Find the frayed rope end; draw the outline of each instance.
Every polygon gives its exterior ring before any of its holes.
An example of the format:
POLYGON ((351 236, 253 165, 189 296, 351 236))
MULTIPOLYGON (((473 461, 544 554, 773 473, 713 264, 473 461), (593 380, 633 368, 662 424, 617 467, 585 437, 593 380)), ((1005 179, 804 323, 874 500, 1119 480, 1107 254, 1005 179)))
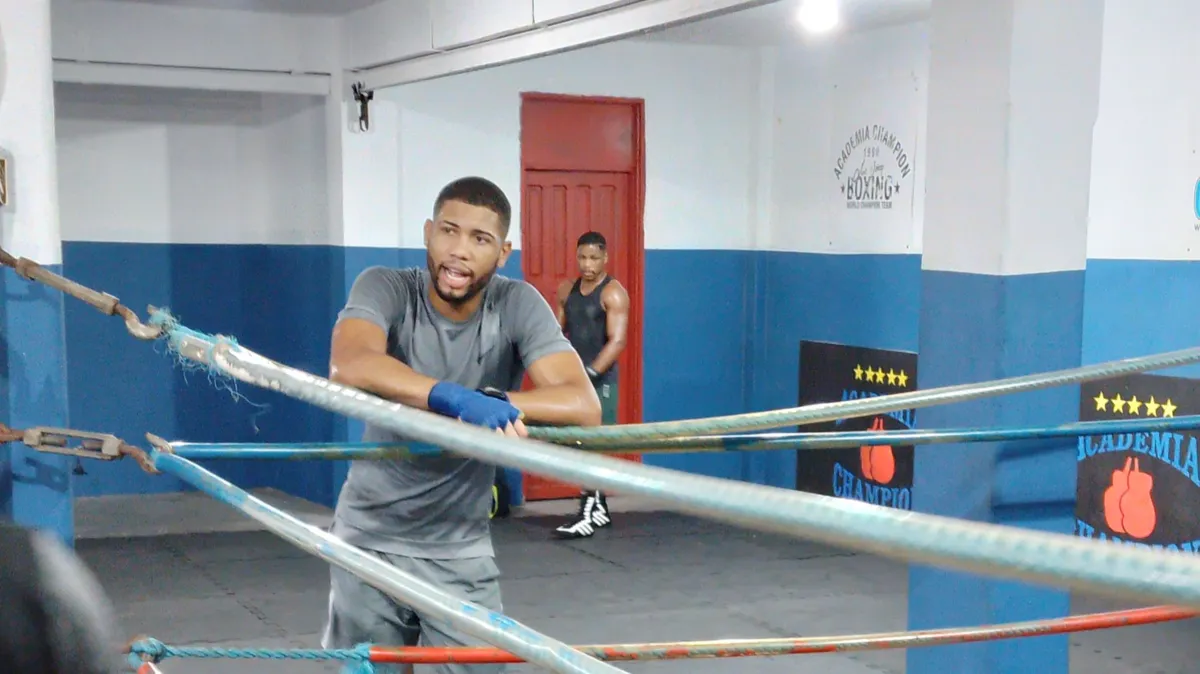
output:
POLYGON ((166 349, 183 371, 186 380, 187 373, 199 370, 207 373, 210 384, 216 389, 228 392, 235 403, 244 402, 260 410, 252 416, 255 418, 269 410, 269 405, 256 403, 238 391, 236 379, 220 370, 213 359, 213 352, 218 345, 238 346, 237 338, 220 335, 210 335, 187 328, 166 308, 151 310, 147 322, 160 329, 166 349), (202 363, 187 357, 181 352, 181 345, 184 339, 190 337, 193 343, 207 344, 207 363, 202 363))

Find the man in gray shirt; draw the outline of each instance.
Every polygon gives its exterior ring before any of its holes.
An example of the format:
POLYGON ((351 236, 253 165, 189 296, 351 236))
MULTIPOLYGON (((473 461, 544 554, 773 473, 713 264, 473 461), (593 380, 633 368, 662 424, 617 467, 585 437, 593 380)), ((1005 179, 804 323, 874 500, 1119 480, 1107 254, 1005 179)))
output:
MULTIPOLYGON (((502 190, 484 178, 468 177, 451 182, 437 195, 431 220, 425 221, 426 268, 368 268, 357 277, 332 334, 330 379, 400 403, 491 428, 513 438, 526 436, 525 422, 559 425, 599 425, 600 403, 577 353, 565 338, 549 305, 532 285, 496 275, 511 253, 508 237, 512 209, 502 190), (535 389, 517 392, 527 371, 535 389)), ((496 611, 503 611, 488 519, 496 468, 492 465, 451 455, 416 459, 353 462, 337 504, 330 533, 450 593, 496 611)), ((325 648, 349 648, 361 643, 443 646, 477 645, 481 642, 446 625, 427 620, 339 568, 332 567, 328 621, 323 640, 325 648)), ((441 674, 497 674, 503 665, 446 665, 433 668, 441 674)), ((368 424, 363 437, 368 442, 405 442, 405 438, 368 424)))

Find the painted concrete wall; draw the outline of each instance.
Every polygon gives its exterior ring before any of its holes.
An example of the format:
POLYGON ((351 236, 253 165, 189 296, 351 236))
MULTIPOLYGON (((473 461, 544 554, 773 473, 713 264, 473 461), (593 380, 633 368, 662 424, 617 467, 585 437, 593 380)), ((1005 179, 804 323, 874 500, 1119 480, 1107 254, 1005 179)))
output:
MULTIPOLYGON (((66 269, 73 277, 117 294, 130 305, 167 304, 191 325, 232 335, 275 359, 319 373, 326 369, 329 330, 348 283, 370 263, 423 264, 419 231, 439 187, 459 175, 477 173, 493 177, 519 206, 519 91, 530 90, 635 96, 647 99, 646 318, 645 419, 650 420, 705 416, 746 410, 747 272, 755 262, 750 179, 760 57, 756 51, 629 42, 378 93, 370 133, 350 140, 343 158, 347 186, 343 232, 328 231, 323 107, 304 97, 59 85, 59 155, 62 166, 66 269)), ((73 423, 137 437, 147 431, 187 440, 311 441, 355 436, 354 425, 264 391, 246 390, 239 400, 121 335, 105 318, 76 305, 69 312, 73 423)), ((241 485, 274 485, 328 502, 337 487, 326 466, 231 463, 217 467, 241 485)), ((78 481, 80 494, 124 493, 179 488, 168 480, 140 475, 132 466, 97 466, 78 481)), ((739 457, 671 457, 669 464, 686 469, 740 478, 739 457)), ((512 257, 503 273, 520 276, 520 254, 512 257)))
MULTIPOLYGON (((72 276, 111 290, 132 306, 167 304, 193 325, 237 335, 263 353, 315 372, 324 372, 329 328, 350 279, 369 263, 421 264, 419 230, 437 188, 457 175, 477 172, 497 179, 519 206, 519 91, 644 97, 647 103, 645 418, 653 421, 792 406, 797 399, 798 342, 813 339, 884 348, 916 350, 920 314, 929 30, 921 22, 853 36, 826 46, 788 46, 762 50, 624 42, 377 93, 371 133, 349 138, 342 160, 347 199, 343 232, 327 226, 329 172, 322 102, 302 96, 58 86, 58 125, 65 265, 72 276), (903 172, 893 209, 847 209, 838 187, 843 151, 862 126, 884 128, 906 149, 904 169, 890 156, 887 169, 903 172)), ((1185 304, 1192 280, 1197 218, 1189 198, 1196 171, 1192 140, 1196 107, 1186 92, 1171 87, 1187 59, 1167 59, 1176 41, 1157 41, 1146 57, 1136 25, 1186 26, 1192 7, 1179 2, 1148 14, 1109 8, 1105 44, 1124 64, 1103 69, 1101 118, 1096 125, 1086 271, 1084 360, 1089 362, 1184 346, 1195 331, 1185 304)), ((146 431, 192 440, 318 440, 354 436, 354 425, 258 390, 239 401, 134 344, 84 307, 68 305, 72 423, 137 436, 146 431)), ((794 456, 677 456, 653 460, 688 470, 791 486, 794 456)), ((244 484, 275 484, 328 500, 338 484, 321 467, 236 464, 221 469, 244 484)), ((81 494, 96 494, 178 488, 123 466, 98 466, 78 482, 81 494)), ((519 254, 504 273, 520 276, 519 254)))

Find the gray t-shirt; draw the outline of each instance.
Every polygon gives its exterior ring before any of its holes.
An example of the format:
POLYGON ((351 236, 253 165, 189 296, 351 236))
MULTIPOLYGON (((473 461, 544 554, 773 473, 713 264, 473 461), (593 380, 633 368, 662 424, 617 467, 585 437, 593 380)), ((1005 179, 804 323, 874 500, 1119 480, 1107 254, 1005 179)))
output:
MULTIPOLYGON (((371 267, 360 273, 338 318, 358 318, 372 322, 388 332, 388 353, 424 376, 451 381, 472 389, 492 387, 507 391, 519 390, 526 367, 545 356, 571 350, 548 303, 531 284, 497 276, 485 287, 480 309, 464 322, 451 321, 433 309, 429 297, 431 279, 427 269, 371 267)), ((488 516, 496 466, 451 455, 403 460, 366 460, 353 462, 339 498, 331 531, 349 544, 377 551, 427 559, 464 558, 493 555, 488 516)), ((404 437, 368 424, 363 437, 366 442, 406 442, 404 437)))

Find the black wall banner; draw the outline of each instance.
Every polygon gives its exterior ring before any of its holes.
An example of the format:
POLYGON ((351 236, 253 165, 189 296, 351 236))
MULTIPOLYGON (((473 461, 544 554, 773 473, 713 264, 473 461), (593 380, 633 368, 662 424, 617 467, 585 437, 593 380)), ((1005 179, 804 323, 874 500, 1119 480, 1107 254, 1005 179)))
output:
MULTIPOLYGON (((1143 432, 1080 437, 1077 442, 1076 536, 1200 553, 1200 469, 1197 446, 1200 433, 1192 431, 1143 432)), ((1185 378, 1136 374, 1081 384, 1080 420, 1152 419, 1200 413, 1200 381, 1185 378)))
MULTIPOLYGON (((822 342, 802 341, 800 345, 799 405, 864 398, 915 390, 917 377, 917 353, 864 348, 822 342)), ((913 475, 913 446, 884 446, 843 449, 800 450, 797 459, 797 489, 808 492, 857 500, 911 511, 911 491, 913 475)), ((914 428, 914 410, 909 409, 872 416, 803 426, 798 429, 802 432, 901 430, 914 428)))

